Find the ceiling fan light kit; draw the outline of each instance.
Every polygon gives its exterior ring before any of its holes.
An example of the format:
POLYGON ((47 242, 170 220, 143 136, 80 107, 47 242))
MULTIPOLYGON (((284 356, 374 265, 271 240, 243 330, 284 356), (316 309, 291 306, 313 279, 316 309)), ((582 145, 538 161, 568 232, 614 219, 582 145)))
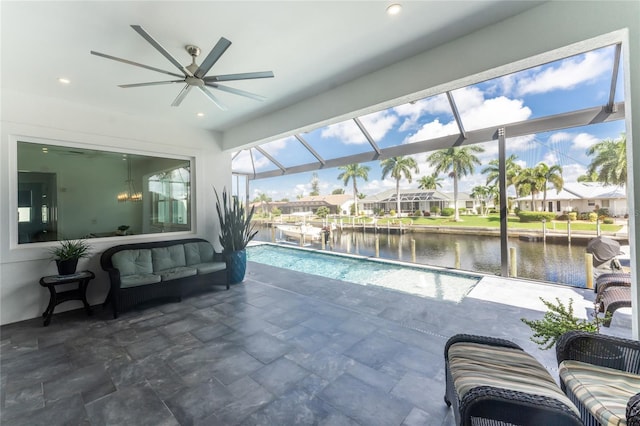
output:
POLYGON ((179 78, 178 80, 170 80, 118 85, 122 88, 128 88, 181 83, 185 83, 185 85, 171 104, 173 106, 178 107, 193 87, 197 88, 211 101, 222 110, 228 109, 208 88, 214 89, 260 101, 265 101, 265 97, 242 90, 225 86, 221 86, 218 82, 268 78, 274 78, 273 71, 253 72, 222 75, 205 76, 231 45, 231 42, 222 36, 199 66, 196 62, 196 58, 201 54, 201 49, 194 45, 186 45, 185 49, 192 58, 191 64, 184 66, 138 24, 130 26, 174 65, 182 74, 164 70, 102 53, 94 51, 89 52, 94 55, 147 69, 179 78))

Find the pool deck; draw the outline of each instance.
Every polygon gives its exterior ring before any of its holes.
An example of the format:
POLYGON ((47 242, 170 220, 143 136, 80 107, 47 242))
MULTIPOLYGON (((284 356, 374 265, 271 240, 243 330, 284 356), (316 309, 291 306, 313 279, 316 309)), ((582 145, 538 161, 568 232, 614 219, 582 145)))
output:
MULTIPOLYGON (((51 325, 45 328, 39 318, 0 327, 1 396, 0 421, 3 425, 109 424, 164 425, 453 425, 453 415, 444 403, 444 343, 449 336, 460 332, 495 336, 513 340, 542 362, 553 375, 557 375, 554 350, 541 351, 529 340, 530 330, 519 318, 541 318, 545 309, 538 297, 573 299, 576 314, 586 316, 592 305, 593 291, 485 276, 460 303, 417 296, 375 286, 363 286, 249 262, 245 281, 226 290, 221 289, 172 303, 124 313, 114 321, 108 311, 96 306, 94 317, 86 317, 81 310, 54 315, 51 325)), ((611 327, 602 333, 631 337, 630 311, 620 310, 615 313, 611 327)))

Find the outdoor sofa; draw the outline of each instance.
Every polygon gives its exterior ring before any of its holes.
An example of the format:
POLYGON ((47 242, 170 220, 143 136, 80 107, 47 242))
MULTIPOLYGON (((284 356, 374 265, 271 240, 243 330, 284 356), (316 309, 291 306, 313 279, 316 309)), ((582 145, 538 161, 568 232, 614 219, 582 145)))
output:
POLYGON ((108 272, 110 281, 110 290, 103 305, 111 304, 114 318, 121 312, 143 303, 166 299, 179 302, 183 297, 196 292, 211 289, 213 285, 224 285, 229 289, 227 266, 221 254, 216 252, 211 244, 207 240, 196 238, 186 239, 118 245, 103 251, 100 261, 102 269, 108 272))
POLYGON ((445 401, 448 406, 453 406, 456 425, 462 426, 477 425, 511 425, 534 426, 548 425, 561 426, 569 425, 574 426, 582 425, 579 410, 563 392, 549 373, 538 361, 516 344, 507 340, 489 337, 460 334, 450 337, 445 346, 445 366, 446 382, 445 401))
POLYGON ((556 350, 561 386, 563 390, 578 408, 585 425, 615 425, 640 426, 640 341, 578 331, 572 331, 561 336, 556 345, 556 350))

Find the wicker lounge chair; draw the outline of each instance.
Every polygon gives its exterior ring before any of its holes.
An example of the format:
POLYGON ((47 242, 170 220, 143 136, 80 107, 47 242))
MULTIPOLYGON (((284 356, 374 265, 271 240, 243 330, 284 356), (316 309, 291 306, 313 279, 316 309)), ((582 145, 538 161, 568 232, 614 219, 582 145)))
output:
POLYGON ((596 303, 599 312, 605 313, 605 317, 603 321, 603 326, 609 327, 611 322, 612 316, 617 309, 625 307, 631 307, 631 278, 629 273, 607 273, 599 276, 596 281, 596 303))
POLYGON ((578 410, 558 386, 546 369, 536 360, 517 345, 507 340, 486 337, 459 334, 451 337, 445 345, 446 383, 445 403, 449 406, 453 405, 456 425, 521 425, 525 426, 554 425, 582 425, 578 410))
POLYGON ((640 342, 598 334, 575 331, 562 335, 556 346, 556 352, 562 389, 577 407, 580 411, 583 422, 587 425, 617 425, 640 426, 640 342))

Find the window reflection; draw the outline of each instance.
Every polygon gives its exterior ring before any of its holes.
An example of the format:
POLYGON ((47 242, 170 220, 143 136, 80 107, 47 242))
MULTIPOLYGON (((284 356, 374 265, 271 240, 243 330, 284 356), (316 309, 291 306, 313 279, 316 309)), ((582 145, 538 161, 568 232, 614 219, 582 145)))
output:
POLYGON ((19 141, 17 145, 18 183, 17 199, 18 215, 18 240, 19 244, 67 239, 94 238, 191 230, 191 169, 190 160, 147 156, 133 154, 84 149, 74 147, 19 141))

